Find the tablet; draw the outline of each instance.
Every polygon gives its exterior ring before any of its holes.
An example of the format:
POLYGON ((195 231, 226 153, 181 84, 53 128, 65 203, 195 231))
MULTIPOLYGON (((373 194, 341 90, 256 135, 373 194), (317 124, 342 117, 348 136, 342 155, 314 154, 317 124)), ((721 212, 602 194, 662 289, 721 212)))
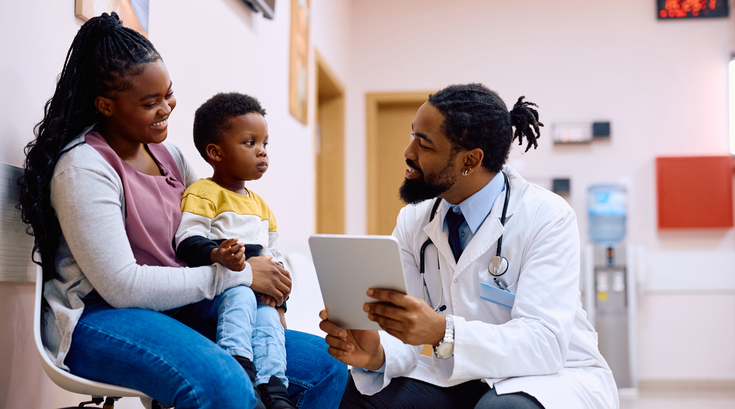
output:
POLYGON ((367 302, 376 302, 376 300, 367 296, 366 291, 370 288, 390 289, 406 293, 406 286, 398 241, 395 237, 374 235, 366 236, 342 235, 313 235, 308 239, 325 307, 328 312, 328 320, 341 328, 350 329, 380 330, 379 324, 369 320, 362 306, 367 302))

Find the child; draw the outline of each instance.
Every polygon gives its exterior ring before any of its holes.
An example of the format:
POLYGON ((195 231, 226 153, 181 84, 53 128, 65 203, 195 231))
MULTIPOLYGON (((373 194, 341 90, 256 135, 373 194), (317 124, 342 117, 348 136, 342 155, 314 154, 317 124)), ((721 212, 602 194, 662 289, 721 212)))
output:
MULTIPOLYGON (((217 263, 244 274, 253 274, 253 268, 244 260, 260 255, 279 263, 277 224, 265 200, 244 186, 246 181, 260 179, 268 168, 267 144, 269 139, 265 111, 256 98, 237 93, 220 93, 205 102, 195 113, 194 128, 194 142, 201 155, 213 168, 213 177, 196 181, 184 193, 181 205, 182 219, 175 238, 177 257, 193 266, 217 263)), ((264 293, 257 294, 249 287, 239 286, 230 301, 224 301, 216 307, 217 323, 217 343, 234 356, 247 372, 256 388, 256 393, 268 409, 293 408, 287 394, 287 388, 284 326, 276 309, 276 298, 264 293)), ((286 297, 290 291, 290 286, 282 285, 276 290, 286 297)), ((288 277, 288 273, 280 264, 277 269, 288 277)), ((222 296, 231 296, 226 291, 222 296)))

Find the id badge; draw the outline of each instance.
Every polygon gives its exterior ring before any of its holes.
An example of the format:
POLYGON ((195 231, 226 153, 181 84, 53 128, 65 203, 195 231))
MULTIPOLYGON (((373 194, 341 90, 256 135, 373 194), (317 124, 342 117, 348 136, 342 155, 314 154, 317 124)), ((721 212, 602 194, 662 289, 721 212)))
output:
POLYGON ((492 284, 483 283, 481 283, 481 290, 480 297, 485 300, 489 301, 502 306, 508 308, 512 309, 513 305, 514 305, 515 295, 507 291, 502 290, 498 288, 492 284))

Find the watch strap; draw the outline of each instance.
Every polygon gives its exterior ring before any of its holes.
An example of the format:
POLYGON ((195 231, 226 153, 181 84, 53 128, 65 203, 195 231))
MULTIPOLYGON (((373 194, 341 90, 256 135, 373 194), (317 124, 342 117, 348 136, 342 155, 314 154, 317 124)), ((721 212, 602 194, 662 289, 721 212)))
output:
POLYGON ((454 322, 452 317, 446 314, 445 318, 446 322, 444 338, 439 342, 439 344, 433 347, 434 356, 441 359, 445 359, 450 357, 454 354, 452 353, 446 356, 441 356, 438 352, 441 346, 448 343, 454 344, 454 322))

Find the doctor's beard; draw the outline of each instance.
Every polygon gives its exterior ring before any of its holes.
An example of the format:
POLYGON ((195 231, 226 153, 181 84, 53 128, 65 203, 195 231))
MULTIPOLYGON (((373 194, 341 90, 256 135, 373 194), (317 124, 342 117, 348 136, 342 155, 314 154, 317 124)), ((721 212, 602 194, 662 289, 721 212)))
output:
POLYGON ((406 158, 406 162, 411 168, 415 169, 421 173, 421 177, 416 179, 405 179, 399 190, 400 197, 405 203, 414 205, 427 200, 435 198, 446 191, 453 186, 458 177, 452 173, 451 164, 451 159, 444 168, 436 174, 429 174, 428 176, 422 171, 410 160, 406 158))

